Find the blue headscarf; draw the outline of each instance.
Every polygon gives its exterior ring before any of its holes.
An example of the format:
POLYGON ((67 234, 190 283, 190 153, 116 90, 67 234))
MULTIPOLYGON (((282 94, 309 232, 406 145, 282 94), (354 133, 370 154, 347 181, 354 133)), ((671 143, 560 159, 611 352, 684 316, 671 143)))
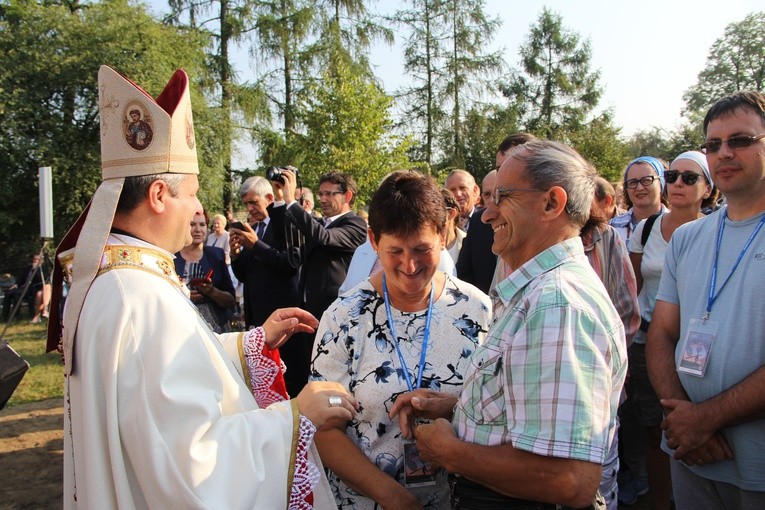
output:
POLYGON ((699 166, 711 187, 714 188, 714 184, 711 178, 710 172, 707 160, 705 155, 700 152, 696 151, 688 151, 683 153, 682 153, 675 158, 672 163, 679 160, 689 160, 694 162, 699 166))
POLYGON ((623 177, 623 180, 626 180, 627 173, 630 168, 634 165, 640 163, 648 164, 654 169, 658 176, 660 180, 661 190, 663 193, 666 185, 664 177, 664 166, 657 158, 648 156, 643 156, 635 159, 630 162, 625 169, 623 177))

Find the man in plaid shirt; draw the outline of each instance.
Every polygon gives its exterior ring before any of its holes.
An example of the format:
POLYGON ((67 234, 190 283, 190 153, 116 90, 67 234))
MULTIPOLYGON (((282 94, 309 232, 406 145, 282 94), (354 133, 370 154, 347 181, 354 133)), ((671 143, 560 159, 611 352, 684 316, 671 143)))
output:
POLYGON ((627 368, 626 346, 623 325, 603 286, 586 259, 578 233, 589 216, 594 190, 593 168, 569 146, 549 141, 534 141, 515 148, 499 170, 493 195, 482 218, 494 228, 493 250, 515 270, 492 291, 495 321, 483 345, 474 352, 459 402, 422 389, 399 397, 390 414, 399 414, 403 435, 414 435, 420 456, 454 474, 453 503, 455 509, 494 508, 554 508, 558 505, 577 508, 593 504, 601 475, 601 467, 614 434, 616 411, 627 368), (415 417, 438 418, 433 423, 412 428, 415 417))

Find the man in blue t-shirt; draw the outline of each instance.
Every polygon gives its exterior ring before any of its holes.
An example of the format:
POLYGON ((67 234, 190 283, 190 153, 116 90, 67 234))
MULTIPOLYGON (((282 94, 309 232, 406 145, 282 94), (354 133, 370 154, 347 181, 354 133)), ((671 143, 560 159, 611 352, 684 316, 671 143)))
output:
POLYGON ((673 490, 677 509, 765 508, 765 391, 765 315, 762 304, 762 282, 765 276, 765 224, 765 95, 758 92, 740 92, 714 103, 703 123, 706 141, 703 146, 714 183, 726 197, 728 206, 708 216, 682 226, 673 234, 666 256, 665 265, 649 332, 646 353, 650 377, 664 408, 664 449, 676 459, 672 463, 673 490))

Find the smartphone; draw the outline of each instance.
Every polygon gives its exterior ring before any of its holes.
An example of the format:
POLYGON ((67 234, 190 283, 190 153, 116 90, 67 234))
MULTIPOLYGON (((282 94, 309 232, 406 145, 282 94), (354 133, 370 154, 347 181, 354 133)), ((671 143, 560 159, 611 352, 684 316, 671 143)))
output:
POLYGON ((241 221, 234 221, 236 222, 232 222, 229 226, 229 228, 234 228, 242 231, 246 231, 246 227, 244 225, 241 221))
POLYGON ((203 278, 194 278, 188 281, 188 283, 189 287, 194 288, 202 284, 206 283, 210 283, 211 281, 208 277, 207 279, 203 278))

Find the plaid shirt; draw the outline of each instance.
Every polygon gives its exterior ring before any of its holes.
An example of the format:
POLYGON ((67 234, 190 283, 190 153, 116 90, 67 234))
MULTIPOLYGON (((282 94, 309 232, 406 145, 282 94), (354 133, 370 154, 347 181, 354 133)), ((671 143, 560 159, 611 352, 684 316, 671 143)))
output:
POLYGON ((487 335, 485 343, 474 352, 454 418, 455 433, 464 441, 485 445, 511 444, 517 448, 540 455, 575 459, 599 463, 604 461, 615 430, 615 415, 627 369, 624 327, 602 284, 585 258, 580 238, 576 237, 557 244, 534 257, 500 283, 492 293, 496 320, 487 335))

